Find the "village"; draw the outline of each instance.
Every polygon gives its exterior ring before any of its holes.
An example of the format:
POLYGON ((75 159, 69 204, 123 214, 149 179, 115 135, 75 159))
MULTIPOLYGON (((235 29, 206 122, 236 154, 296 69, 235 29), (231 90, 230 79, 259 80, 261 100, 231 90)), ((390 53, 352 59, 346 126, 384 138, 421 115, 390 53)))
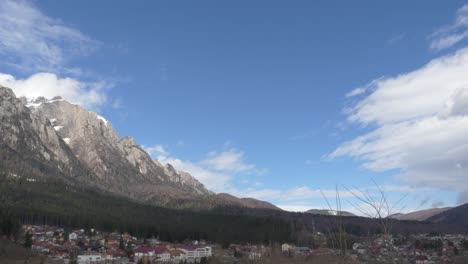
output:
POLYGON ((54 260, 58 263, 74 263, 83 264, 106 263, 153 263, 157 262, 166 263, 206 263, 206 259, 212 256, 212 247, 208 245, 205 241, 184 241, 187 243, 173 243, 163 242, 156 238, 144 239, 137 238, 127 233, 122 234, 115 232, 108 233, 98 231, 94 229, 83 229, 73 230, 68 233, 63 228, 47 226, 39 226, 29 225, 24 227, 26 234, 30 237, 31 249, 35 252, 47 256, 49 260, 54 260))
POLYGON ((468 236, 460 234, 448 234, 444 235, 434 234, 419 234, 413 235, 379 236, 361 243, 353 243, 351 257, 362 262, 400 263, 432 264, 441 263, 467 263, 468 257, 468 236), (465 262, 456 262, 457 259, 465 262))
MULTIPOLYGON (((468 263, 468 236, 459 234, 452 235, 424 234, 419 234, 415 235, 398 235, 394 236, 390 235, 381 235, 365 238, 360 242, 352 243, 351 249, 347 250, 345 255, 358 263, 405 263, 426 264, 449 263, 468 263)), ((337 249, 321 248, 313 250, 306 247, 299 247, 289 244, 283 244, 281 247, 283 255, 292 256, 317 255, 339 255, 343 252, 337 249)))
MULTIPOLYGON (((127 233, 109 232, 103 232, 93 229, 78 229, 67 232, 64 228, 48 226, 28 225, 23 227, 26 233, 26 243, 35 252, 47 257, 51 261, 58 263, 84 264, 111 263, 140 263, 144 264, 155 263, 211 263, 211 260, 216 259, 216 263, 235 263, 241 260, 262 263, 263 260, 281 257, 284 261, 288 259, 300 259, 305 260, 321 256, 339 256, 344 253, 340 249, 329 247, 325 244, 310 248, 287 243, 270 245, 240 244, 221 245, 213 244, 208 241, 193 241, 187 240, 180 243, 172 243, 161 241, 157 238, 144 239, 135 237, 127 233)), ((468 235, 459 235, 418 234, 418 235, 377 236, 364 238, 359 242, 352 243, 345 252, 346 257, 358 263, 414 263, 418 264, 443 263, 454 263, 457 258, 468 258, 468 235)))

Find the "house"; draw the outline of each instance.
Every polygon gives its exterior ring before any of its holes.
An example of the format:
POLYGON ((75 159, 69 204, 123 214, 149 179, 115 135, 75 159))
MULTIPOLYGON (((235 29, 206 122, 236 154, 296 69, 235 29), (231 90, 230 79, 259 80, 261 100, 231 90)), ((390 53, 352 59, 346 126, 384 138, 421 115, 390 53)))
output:
POLYGON ((190 259, 199 259, 203 257, 211 257, 212 253, 212 251, 211 247, 207 246, 203 247, 200 247, 196 245, 190 245, 178 244, 174 246, 176 249, 181 250, 185 253, 187 258, 190 259))
POLYGON ((195 250, 195 257, 198 258, 207 257, 211 257, 212 255, 212 248, 210 246, 207 246, 203 247, 197 247, 195 250))
POLYGON ((260 260, 262 258, 262 254, 259 252, 258 252, 253 251, 248 254, 248 259, 251 260, 260 260))
POLYGON ((179 262, 186 259, 187 257, 185 252, 179 249, 169 249, 169 252, 171 256, 171 259, 175 262, 179 262))
POLYGON ((100 255, 78 255, 77 258, 77 263, 80 264, 94 264, 103 263, 105 262, 105 258, 100 255))
POLYGON ((307 255, 311 253, 312 252, 310 248, 306 247, 296 247, 295 250, 295 254, 302 255, 307 255))
POLYGON ((429 262, 428 258, 426 256, 420 255, 421 256, 417 256, 416 259, 415 263, 418 264, 428 264, 429 262))
POLYGON ((135 249, 134 254, 135 262, 137 262, 141 259, 144 261, 151 263, 154 260, 155 256, 155 251, 153 247, 147 246, 142 246, 135 249))
POLYGON ((170 261, 171 257, 171 255, 169 251, 166 247, 158 246, 156 247, 154 247, 154 252, 156 257, 156 261, 161 262, 165 262, 170 261))
POLYGON ((362 247, 362 244, 360 243, 355 243, 352 245, 352 249, 355 250, 359 249, 358 248, 362 247))
POLYGON ((292 252, 295 250, 295 246, 290 244, 285 243, 281 245, 281 248, 283 253, 292 252))
POLYGON ((45 253, 48 253, 49 251, 49 243, 46 241, 39 241, 37 242, 33 242, 31 248, 34 251, 45 253))

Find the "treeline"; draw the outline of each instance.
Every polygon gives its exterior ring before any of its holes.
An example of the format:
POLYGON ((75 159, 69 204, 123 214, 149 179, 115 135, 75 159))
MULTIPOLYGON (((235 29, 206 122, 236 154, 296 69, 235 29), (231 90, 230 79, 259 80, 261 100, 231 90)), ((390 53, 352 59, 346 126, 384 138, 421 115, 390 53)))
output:
MULTIPOLYGON (((226 215, 252 215, 282 219, 290 224, 291 230, 291 236, 293 241, 307 241, 311 235, 320 232, 327 236, 333 235, 340 232, 340 225, 343 232, 356 237, 362 237, 376 235, 384 233, 378 220, 364 217, 354 216, 343 216, 340 218, 330 215, 319 215, 307 213, 295 213, 283 211, 262 209, 240 208, 217 208, 216 211, 226 215)), ((394 219, 389 219, 388 224, 391 228, 391 233, 405 235, 423 233, 428 233, 436 231, 440 233, 468 233, 468 228, 462 225, 453 225, 430 222, 416 221, 402 221, 394 219)))
MULTIPOLYGON (((224 207, 208 211, 196 211, 168 209, 139 203, 131 200, 77 185, 69 184, 57 179, 47 178, 38 178, 34 181, 28 181, 26 177, 12 177, 13 174, 0 171, 0 234, 12 234, 19 229, 20 224, 43 224, 73 228, 94 228, 105 231, 128 232, 139 237, 159 236, 163 240, 173 242, 188 239, 205 239, 222 244, 237 243, 252 243, 289 242, 312 247, 318 244, 315 235, 319 231, 330 239, 340 232, 338 223, 340 223, 348 238, 353 240, 359 237, 382 233, 376 220, 360 217, 344 217, 338 221, 335 216, 315 215, 304 213, 293 213, 277 210, 224 207)), ((403 221, 393 220, 392 231, 399 234, 428 233, 435 230, 447 233, 456 233, 464 231, 457 226, 413 221, 403 221)))
POLYGON ((95 228, 100 230, 111 231, 128 232, 135 236, 144 237, 158 236, 164 241, 182 241, 187 238, 192 239, 206 239, 220 243, 241 243, 246 242, 267 243, 271 241, 288 241, 290 237, 290 226, 288 222, 281 219, 262 216, 236 215, 228 215, 215 212, 197 212, 167 209, 138 203, 128 199, 89 189, 68 185, 58 180, 47 179, 33 182, 22 178, 9 178, 3 172, 0 176, 0 194, 1 198, 0 213, 0 223, 2 233, 13 232, 12 224, 17 225, 14 219, 20 223, 42 224, 75 228, 95 228))

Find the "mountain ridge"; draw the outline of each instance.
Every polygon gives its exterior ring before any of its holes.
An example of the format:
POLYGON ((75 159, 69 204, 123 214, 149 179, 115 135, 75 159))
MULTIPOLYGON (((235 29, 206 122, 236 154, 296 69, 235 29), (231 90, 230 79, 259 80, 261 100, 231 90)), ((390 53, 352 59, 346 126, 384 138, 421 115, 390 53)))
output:
POLYGON ((401 220, 407 220, 422 221, 426 221, 432 217, 442 213, 449 210, 453 208, 454 207, 445 207, 441 208, 433 208, 421 210, 414 211, 409 213, 403 213, 391 215, 390 217, 394 219, 401 220))
MULTIPOLYGON (((0 143, 5 146, 4 151, 16 152, 15 161, 8 167, 9 171, 20 163, 28 167, 27 161, 20 161, 22 157, 31 154, 35 157, 33 163, 40 167, 46 166, 44 176, 50 174, 72 181, 76 184, 84 184, 93 186, 104 191, 120 195, 142 202, 170 208, 189 209, 209 209, 220 206, 236 206, 258 208, 280 209, 269 203, 252 199, 241 199, 233 196, 229 198, 222 195, 218 195, 206 189, 204 185, 188 173, 179 171, 169 164, 163 164, 153 161, 149 154, 129 136, 120 137, 113 128, 111 123, 98 114, 82 107, 68 102, 60 97, 55 97, 51 99, 40 97, 30 100, 16 97, 11 89, 0 86, 0 105, 2 122, 0 130, 6 136, 0 143), (14 142, 23 142, 20 146, 14 142)), ((31 169, 30 175, 35 175, 37 170, 31 169)), ((12 155, 6 153, 0 156, 12 155)))
POLYGON ((463 204, 440 213, 432 216, 426 220, 434 223, 450 225, 459 226, 463 227, 467 232, 468 230, 468 203, 464 203, 466 204, 463 204))

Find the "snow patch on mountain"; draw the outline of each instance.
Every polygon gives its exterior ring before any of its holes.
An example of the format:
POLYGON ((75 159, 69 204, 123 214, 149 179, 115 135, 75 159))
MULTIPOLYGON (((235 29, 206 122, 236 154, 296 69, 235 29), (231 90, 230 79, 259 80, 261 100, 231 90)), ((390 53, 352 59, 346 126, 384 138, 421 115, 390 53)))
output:
POLYGON ((105 118, 97 114, 96 114, 98 119, 99 119, 104 123, 107 128, 109 121, 105 119, 105 118))

